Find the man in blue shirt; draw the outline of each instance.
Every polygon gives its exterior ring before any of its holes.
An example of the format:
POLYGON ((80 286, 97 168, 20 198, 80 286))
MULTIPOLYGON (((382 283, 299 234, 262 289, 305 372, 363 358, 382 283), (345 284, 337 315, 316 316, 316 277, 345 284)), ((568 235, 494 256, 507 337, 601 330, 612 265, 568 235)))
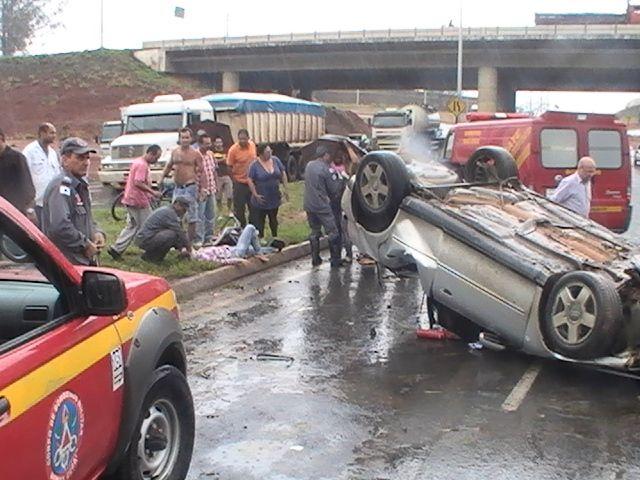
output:
POLYGON ((562 180, 555 191, 550 197, 551 200, 558 203, 580 215, 586 218, 589 216, 591 199, 591 179, 596 173, 596 165, 594 160, 590 157, 584 157, 579 160, 577 171, 562 180))

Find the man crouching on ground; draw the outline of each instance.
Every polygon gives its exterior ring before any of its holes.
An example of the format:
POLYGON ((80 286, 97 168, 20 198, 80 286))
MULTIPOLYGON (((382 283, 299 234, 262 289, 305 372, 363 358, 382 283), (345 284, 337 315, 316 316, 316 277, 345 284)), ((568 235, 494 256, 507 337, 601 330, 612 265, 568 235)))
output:
POLYGON ((192 199, 182 196, 174 198, 172 205, 156 209, 145 221, 136 238, 136 243, 144 252, 142 256, 143 260, 156 263, 161 263, 172 247, 178 250, 181 258, 191 258, 191 244, 181 225, 181 220, 190 207, 192 199))

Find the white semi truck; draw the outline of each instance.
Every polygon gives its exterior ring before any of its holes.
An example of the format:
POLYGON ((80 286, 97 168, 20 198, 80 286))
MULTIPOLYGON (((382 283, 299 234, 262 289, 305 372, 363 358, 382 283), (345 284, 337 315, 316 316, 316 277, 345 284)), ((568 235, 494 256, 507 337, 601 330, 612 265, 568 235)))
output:
POLYGON ((437 139, 441 121, 438 112, 430 112, 420 105, 407 105, 398 109, 389 109, 375 113, 372 119, 372 144, 374 149, 401 152, 420 150, 426 149, 428 151, 438 148, 433 142, 437 139))
POLYGON ((300 155, 301 147, 315 140, 325 132, 325 111, 322 105, 282 95, 238 92, 214 94, 192 100, 183 100, 180 95, 165 95, 156 97, 152 103, 137 104, 122 108, 123 134, 111 143, 111 155, 103 159, 99 176, 101 183, 120 189, 124 186, 129 168, 133 159, 141 156, 149 145, 158 144, 164 150, 160 161, 152 167, 152 180, 156 182, 178 141, 178 130, 185 126, 192 126, 196 129, 209 130, 208 125, 214 125, 216 132, 225 126, 227 134, 223 135, 228 149, 230 142, 237 139, 237 131, 243 128, 247 129, 254 143, 270 143, 275 153, 284 162, 292 179, 297 179, 301 172, 300 155))
POLYGON ((178 145, 178 129, 196 122, 214 119, 213 109, 209 103, 201 99, 185 100, 179 95, 162 95, 154 98, 152 103, 134 104, 121 109, 123 126, 123 134, 111 142, 110 155, 102 159, 99 175, 99 179, 102 184, 111 186, 117 189, 122 189, 125 185, 130 165, 135 158, 142 156, 150 145, 157 144, 162 148, 162 155, 158 163, 152 166, 152 182, 157 182, 166 163, 170 157, 171 151, 178 145))

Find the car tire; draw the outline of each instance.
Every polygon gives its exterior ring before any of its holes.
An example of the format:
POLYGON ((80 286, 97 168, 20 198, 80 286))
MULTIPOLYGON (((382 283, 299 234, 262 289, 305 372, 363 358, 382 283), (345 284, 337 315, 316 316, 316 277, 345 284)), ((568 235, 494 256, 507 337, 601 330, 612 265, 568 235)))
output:
POLYGON ((127 452, 114 477, 118 480, 144 480, 150 478, 161 480, 184 480, 188 472, 193 449, 195 430, 195 417, 192 397, 186 378, 177 368, 170 366, 163 366, 156 369, 153 373, 151 385, 147 392, 137 424, 127 452), (153 453, 149 452, 149 447, 161 449, 153 453), (160 431, 165 433, 155 437, 160 431), (161 448, 164 443, 167 448, 161 448))
POLYGON ((622 307, 620 298, 612 281, 600 275, 590 272, 577 271, 568 273, 561 277, 553 287, 547 300, 542 319, 542 329, 550 348, 555 352, 574 359, 591 359, 610 354, 622 325, 622 307))
POLYGON ((465 179, 471 183, 482 182, 503 181, 512 178, 518 178, 518 167, 512 155, 504 148, 493 146, 477 148, 467 162, 465 172, 465 179))
POLYGON ((410 177, 404 162, 397 154, 390 152, 377 151, 366 154, 359 163, 354 186, 352 200, 352 207, 356 221, 370 232, 382 232, 390 226, 397 213, 402 200, 410 193, 411 189, 410 177))

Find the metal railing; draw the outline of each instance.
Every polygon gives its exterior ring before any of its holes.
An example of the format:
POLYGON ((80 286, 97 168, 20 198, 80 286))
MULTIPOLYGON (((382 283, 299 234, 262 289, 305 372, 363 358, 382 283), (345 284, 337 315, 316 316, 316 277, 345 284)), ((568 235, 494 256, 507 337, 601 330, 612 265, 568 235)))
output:
MULTIPOLYGON (((229 37, 152 41, 143 43, 143 49, 162 48, 223 47, 259 46, 314 43, 363 43, 383 41, 454 41, 458 35, 458 27, 442 27, 438 29, 402 29, 319 32, 307 33, 229 37)), ((465 40, 560 39, 595 39, 640 38, 640 25, 615 24, 613 25, 551 25, 516 27, 483 27, 479 28, 469 27, 462 29, 465 40)))

